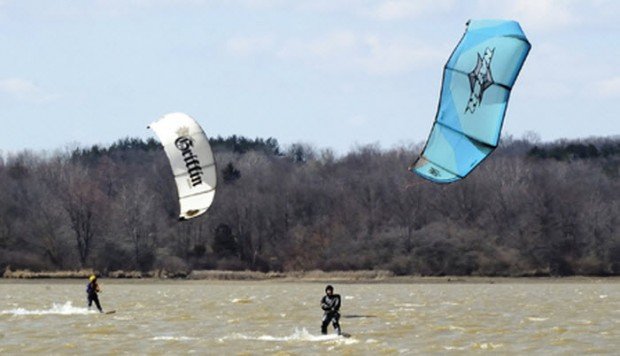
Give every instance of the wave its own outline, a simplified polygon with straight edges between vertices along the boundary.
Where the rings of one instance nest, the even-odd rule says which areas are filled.
[[[89,310],[88,308],[76,307],[73,306],[71,301],[68,301],[63,304],[59,304],[53,303],[52,307],[48,309],[40,309],[30,310],[22,308],[18,308],[14,309],[0,311],[0,314],[5,315],[84,315],[98,312],[94,310]]]
[[[479,343],[475,342],[465,346],[443,346],[444,349],[450,351],[454,351],[477,350],[493,350],[498,349],[503,347],[504,345],[500,343],[496,344],[491,342],[485,342]]]
[[[252,297],[242,298],[235,298],[231,300],[231,303],[240,304],[246,304],[253,303],[253,301],[255,298],[253,295]]]
[[[314,335],[307,331],[306,328],[299,329],[295,328],[294,332],[288,336],[273,336],[269,335],[253,336],[241,334],[236,334],[232,335],[231,339],[254,340],[262,341],[281,342],[327,342],[329,341],[342,342],[346,344],[351,344],[359,342],[352,338],[345,338],[336,334],[320,335]]]
[[[171,341],[182,341],[197,340],[199,339],[195,337],[179,336],[157,336],[150,339],[158,341],[156,340]]]

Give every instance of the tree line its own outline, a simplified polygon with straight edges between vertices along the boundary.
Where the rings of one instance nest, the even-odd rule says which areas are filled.
[[[498,150],[465,180],[443,186],[423,180],[405,169],[421,150],[421,145],[403,146],[385,150],[373,145],[360,146],[343,155],[299,143],[282,149],[276,139],[255,139],[235,136],[211,138],[218,169],[218,185],[214,203],[205,216],[179,223],[176,189],[166,156],[158,141],[126,138],[104,147],[99,145],[52,153],[19,152],[0,156],[0,269],[60,270],[92,268],[104,273],[117,270],[149,270],[187,271],[195,269],[278,271],[314,270],[389,270],[399,275],[468,275],[503,276],[559,275],[616,275],[620,273],[620,138],[605,138],[541,143],[536,140],[505,138]]]

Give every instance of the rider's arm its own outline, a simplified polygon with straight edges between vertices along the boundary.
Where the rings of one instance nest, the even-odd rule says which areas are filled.
[[[321,300],[321,306],[322,310],[327,311],[331,309],[331,307],[330,305],[326,303],[326,299],[324,296]]]
[[[341,299],[340,295],[337,295],[334,302],[333,309],[333,310],[338,311],[340,309],[341,303]]]

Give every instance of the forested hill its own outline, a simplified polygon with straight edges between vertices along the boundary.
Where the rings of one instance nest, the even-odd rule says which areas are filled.
[[[86,267],[101,271],[166,269],[173,272],[194,269],[259,270],[263,271],[387,269],[399,274],[438,275],[620,275],[620,137],[544,143],[506,138],[499,149],[464,181],[442,186],[424,181],[406,170],[422,146],[382,150],[374,146],[359,147],[343,156],[297,143],[283,150],[275,139],[252,139],[236,136],[211,139],[218,166],[219,181],[215,202],[205,216],[179,223],[176,191],[166,156],[157,141],[127,138],[108,146],[94,146],[56,154],[36,154],[28,151],[3,157],[0,161],[0,269],[62,270]]]

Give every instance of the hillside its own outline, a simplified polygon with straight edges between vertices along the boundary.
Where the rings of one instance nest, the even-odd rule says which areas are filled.
[[[211,139],[218,166],[218,188],[214,204],[205,216],[183,223],[177,222],[176,191],[166,157],[157,141],[126,138],[106,147],[96,146],[51,155],[26,152],[3,157],[0,163],[0,271],[5,268],[44,271],[93,268],[99,271],[164,269],[171,270],[209,269],[270,271],[327,270],[388,270],[398,275],[472,275],[497,276],[550,275],[620,275],[620,138],[605,138],[544,143],[505,139],[499,149],[478,169],[462,182],[441,186],[420,179],[406,170],[421,147],[399,147],[384,151],[374,146],[362,146],[342,156],[298,144],[283,150],[275,139],[252,139],[236,136]]]

